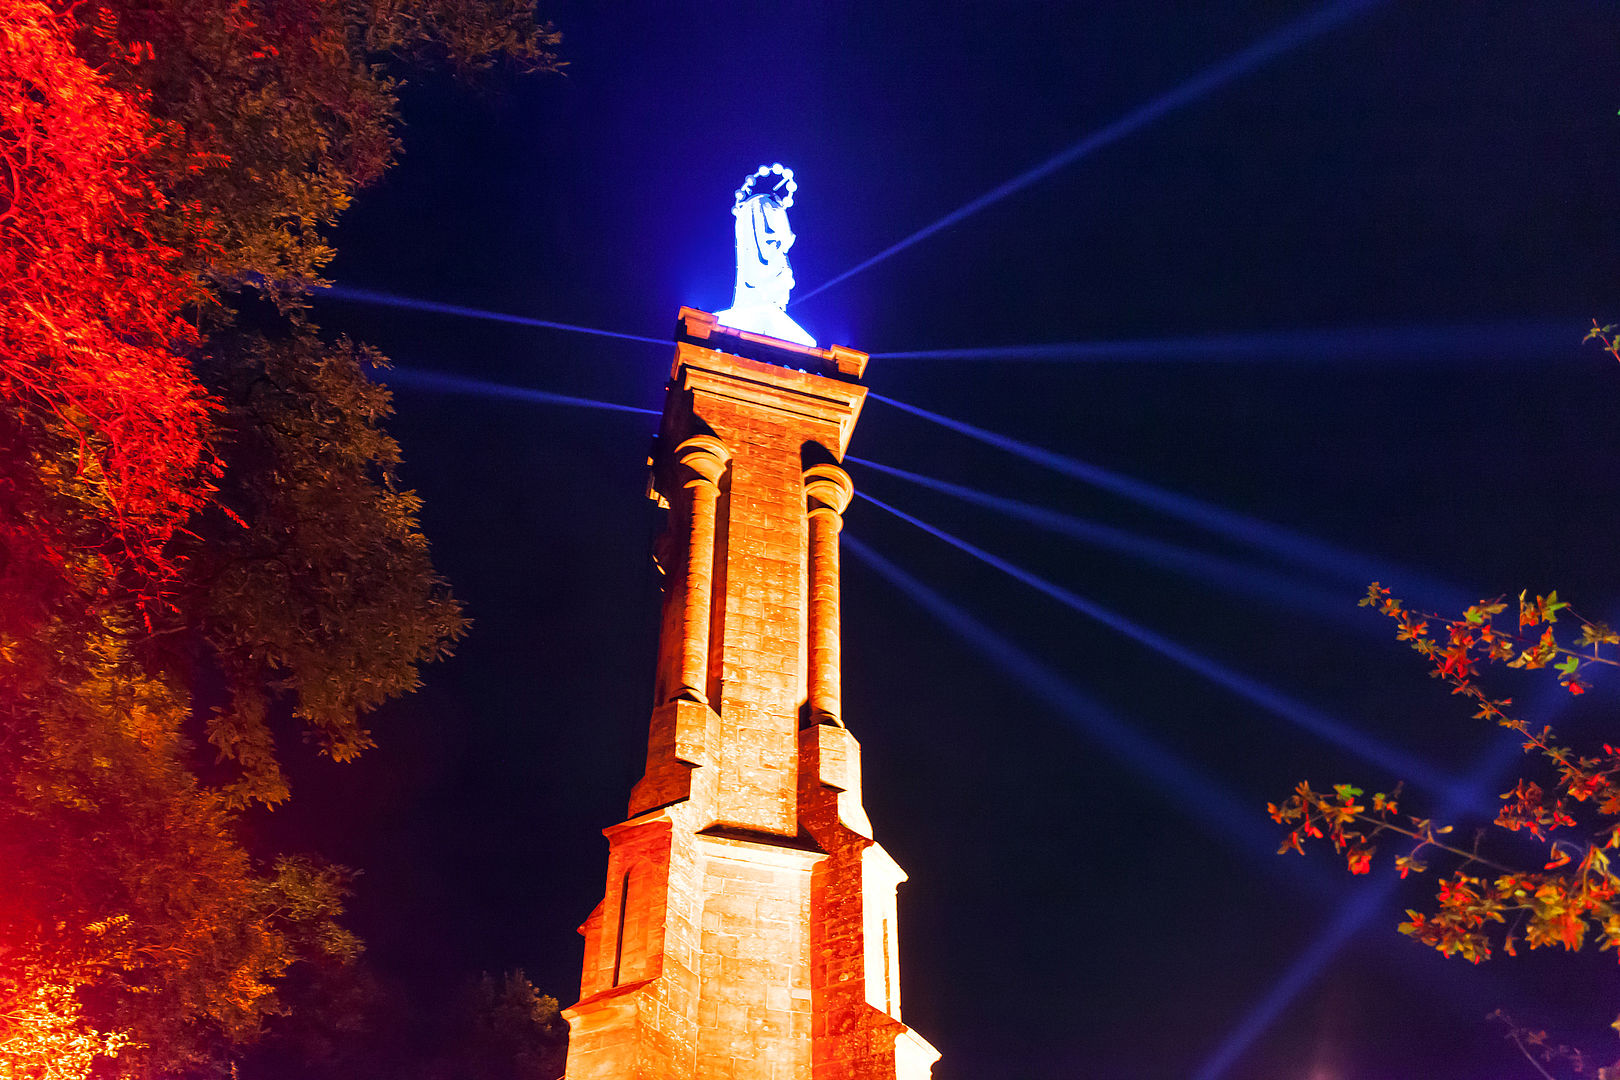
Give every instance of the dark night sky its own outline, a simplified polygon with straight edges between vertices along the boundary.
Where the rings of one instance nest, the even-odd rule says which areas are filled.
[[[1619,317],[1620,54],[1611,3],[1386,2],[793,310],[818,339],[885,351],[1346,328],[1564,321],[1545,349],[1064,363],[875,359],[872,389],[1361,552],[1393,586],[1414,566],[1475,595],[1555,588],[1597,615],[1620,605],[1620,569],[1609,549],[1620,522],[1620,369],[1578,338],[1591,316]],[[680,304],[724,308],[731,288],[730,191],[760,162],[784,161],[799,173],[794,265],[803,293],[1310,11],[1298,2],[1075,4],[595,4],[566,0],[547,9],[564,33],[568,76],[499,81],[491,95],[425,77],[405,94],[406,159],[344,219],[333,276],[346,286],[665,338]],[[1386,884],[1238,841],[1173,782],[1135,769],[853,557],[845,574],[846,714],[865,750],[866,800],[880,838],[912,876],[902,895],[906,1019],[943,1051],[938,1080],[1193,1077],[1344,904]],[[600,897],[606,842],[641,765],[659,595],[648,552],[657,512],[642,496],[651,417],[399,389],[395,423],[436,553],[476,624],[454,660],[428,670],[424,690],[377,717],[380,748],[355,766],[310,766],[274,830],[365,870],[354,916],[378,966],[423,997],[471,972],[523,966],[539,986],[572,1001],[581,951],[574,929]],[[855,454],[1300,576],[1343,594],[1346,619],[1306,616],[1037,530],[852,465],[856,485],[1399,748],[1460,773],[1497,743],[1371,615],[1354,613],[1358,583],[1302,571],[874,402],[855,436]],[[1393,899],[1225,1073],[1241,1080],[1394,1080],[1532,1076],[1483,1016],[1494,1006],[1610,1055],[1620,988],[1612,955],[1450,963],[1398,937]],[[1194,766],[1255,816],[1302,778],[1386,786],[1395,779],[859,501],[847,529]],[[323,302],[322,323],[378,345],[401,366],[642,406],[659,405],[669,349],[425,313]],[[1572,731],[1598,732],[1616,704],[1614,679],[1564,716]],[[1548,682],[1496,684],[1526,701]]]

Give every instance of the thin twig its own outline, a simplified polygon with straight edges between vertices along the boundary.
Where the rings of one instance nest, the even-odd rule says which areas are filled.
[[[1559,1080],[1542,1066],[1525,1046],[1517,1031],[1510,1031],[1509,1037],[1545,1080]]]

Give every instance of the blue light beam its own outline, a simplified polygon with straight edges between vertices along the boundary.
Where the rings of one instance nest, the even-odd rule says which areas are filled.
[[[1292,22],[1186,82],[1089,135],[1045,161],[1011,179],[795,299],[792,304],[801,303],[1064,168],[1178,110],[1197,101],[1239,77],[1333,29],[1360,14],[1380,5],[1383,0],[1339,0],[1326,4]]]
[[[438,392],[472,395],[533,404],[558,405],[655,416],[662,415],[656,410],[470,379],[433,372],[397,367],[383,368],[378,378],[386,385],[397,385]]]
[[[1564,320],[1514,321],[1473,325],[1382,327],[1299,330],[1157,339],[1039,344],[871,353],[872,359],[1071,363],[1115,361],[1318,361],[1422,359],[1476,362],[1483,357],[1545,359],[1561,355],[1580,356],[1579,319]]]
[[[431,301],[401,297],[377,291],[333,285],[324,290],[325,296],[342,301],[403,309],[569,332],[608,338],[667,346],[671,343],[666,340],[591,328],[571,324],[488,311]]]
[[[1312,984],[1350,939],[1393,899],[1400,885],[1396,879],[1386,879],[1377,889],[1345,902],[1324,929],[1322,935],[1294,960],[1279,979],[1200,1068],[1192,1080],[1220,1080],[1248,1048],[1279,1018],[1296,997]],[[1447,822],[1466,808],[1489,799],[1492,787],[1511,762],[1524,756],[1518,740],[1499,733],[1500,738],[1470,775],[1466,787],[1453,792],[1442,804],[1434,820]],[[1566,693],[1554,713],[1567,705],[1570,696]]]
[[[1345,594],[1311,586],[1265,570],[1077,517],[850,455],[846,460],[1086,543],[1242,594],[1367,631],[1374,626]]]
[[[1329,573],[1363,588],[1370,580],[1397,580],[1406,584],[1407,594],[1421,596],[1425,605],[1457,610],[1472,602],[1457,589],[1419,571],[1390,564],[1377,564],[1361,555],[1259,519],[1140,481],[1110,470],[869,391],[869,397],[1069,477],[1085,482],[1140,504],[1293,563]]]
[[[1258,858],[1271,859],[1278,843],[1275,835],[1261,824],[1261,815],[1183,759],[1132,728],[1110,710],[1070,685],[1066,680],[995,631],[845,531],[842,546],[927,611],[1003,671],[1021,688],[1053,708],[1067,723],[1085,733],[1150,782],[1153,789],[1177,801],[1187,815]]]
[[[1097,604],[867,494],[858,491],[857,496],[1068,607],[1204,677],[1254,705],[1357,756],[1391,774],[1391,778],[1413,782],[1435,791],[1454,792],[1458,782],[1405,752],[1390,747],[1282,693],[1227,668],[1194,651]]]

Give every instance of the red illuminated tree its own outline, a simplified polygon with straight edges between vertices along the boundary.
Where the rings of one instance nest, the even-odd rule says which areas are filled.
[[[210,405],[186,358],[199,336],[181,312],[202,297],[184,253],[161,234],[157,214],[186,225],[201,242],[208,229],[184,208],[171,206],[149,162],[163,135],[141,95],[120,89],[72,47],[75,22],[38,2],[11,5],[0,23],[0,248],[0,391],[13,406],[7,413],[8,481],[22,512],[4,520],[7,582],[14,590],[48,594],[50,579],[73,574],[80,559],[95,562],[84,571],[163,580],[173,568],[164,548],[175,529],[207,502],[204,478]],[[50,514],[40,500],[69,487],[70,511]],[[71,476],[49,476],[43,463],[65,452]]]
[[[556,36],[517,0],[18,0],[0,7],[0,883],[0,1076],[69,1078],[103,1067],[138,1077],[219,1071],[279,1008],[278,983],[301,957],[352,955],[357,943],[337,924],[347,875],[306,858],[251,859],[237,834],[242,809],[287,798],[273,731],[278,714],[305,725],[328,755],[343,761],[371,744],[365,714],[416,685],[418,664],[444,654],[465,624],[430,562],[414,496],[395,481],[400,449],[384,430],[389,394],[367,375],[381,357],[318,332],[301,301],[333,253],[322,232],[397,152],[396,83],[381,67],[386,58],[445,59],[467,73],[507,60],[528,69],[554,69]],[[222,684],[220,705],[193,711],[194,689]]]

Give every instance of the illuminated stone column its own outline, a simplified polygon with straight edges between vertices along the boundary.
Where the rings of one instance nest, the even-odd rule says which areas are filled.
[[[681,617],[681,637],[678,676],[671,698],[681,698],[707,704],[708,662],[719,482],[731,457],[719,439],[701,434],[684,440],[674,451],[678,478],[686,493],[687,546]]]
[[[840,583],[839,536],[842,526],[842,514],[853,496],[853,486],[847,474],[837,466],[822,464],[808,469],[804,475],[809,523],[808,696],[810,723],[842,725],[840,666]]]
[[[853,488],[843,471],[830,465],[806,469],[806,453],[830,462],[844,455],[867,391],[858,382],[868,357],[840,346],[818,349],[726,326],[707,313],[682,309],[649,492],[670,509],[659,558],[667,572],[646,770],[633,793],[627,820],[605,831],[610,847],[602,901],[586,920],[580,1001],[564,1013],[571,1027],[566,1080],[926,1080],[937,1053],[901,1021],[895,889],[905,876],[875,841],[861,798],[860,747],[840,718],[839,532]]]

